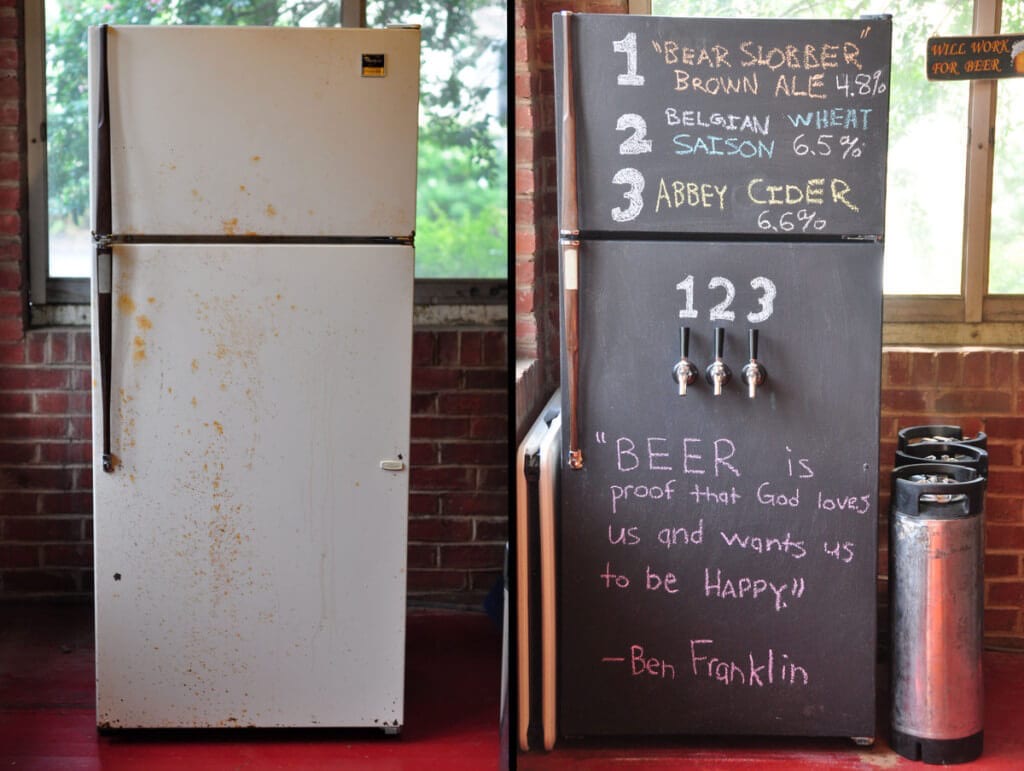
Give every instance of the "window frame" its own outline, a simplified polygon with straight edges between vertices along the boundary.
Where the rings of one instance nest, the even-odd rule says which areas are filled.
[[[29,297],[31,305],[89,303],[88,278],[50,278],[49,271],[48,235],[49,224],[48,213],[46,110],[45,90],[46,78],[44,0],[27,0],[24,5],[25,104],[26,116],[26,155],[28,207]]]
[[[56,277],[49,274],[49,238],[46,118],[46,60],[44,0],[25,0],[23,23],[25,67],[24,72],[25,83],[28,261],[30,327],[89,325],[90,278]],[[465,278],[457,277],[416,278],[414,282],[414,301],[417,306],[463,306],[508,304],[508,278]],[[342,27],[365,27],[366,0],[342,1],[341,8]]]
[[[966,176],[963,239],[961,254],[961,292],[957,295],[883,295],[883,344],[891,345],[1024,345],[1024,295],[988,294],[989,250],[995,141],[997,79],[970,80],[968,102],[968,145],[965,149]],[[1000,34],[1003,0],[973,0],[972,36]],[[651,14],[651,0],[627,0],[630,14]]]

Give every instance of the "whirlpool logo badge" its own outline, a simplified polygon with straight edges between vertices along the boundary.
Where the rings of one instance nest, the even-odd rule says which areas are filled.
[[[373,54],[363,53],[361,59],[361,73],[363,77],[386,77],[385,58],[385,54]]]

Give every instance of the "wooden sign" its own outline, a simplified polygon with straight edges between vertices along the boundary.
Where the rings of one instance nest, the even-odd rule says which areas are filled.
[[[934,37],[928,39],[926,60],[927,76],[929,80],[961,80],[1018,77],[1024,75],[1024,34],[1009,35],[952,37]]]

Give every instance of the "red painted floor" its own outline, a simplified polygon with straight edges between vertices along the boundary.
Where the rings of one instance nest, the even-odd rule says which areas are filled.
[[[747,739],[704,739],[562,742],[550,753],[532,753],[518,756],[519,771],[554,771],[558,769],[585,769],[589,771],[608,771],[614,769],[665,771],[672,769],[746,769],[750,771],[796,771],[800,769],[926,769],[932,766],[906,759],[892,751],[888,744],[888,705],[886,693],[881,693],[878,711],[880,718],[876,743],[872,748],[857,748],[849,740]],[[986,702],[984,724],[984,752],[978,760],[960,767],[974,771],[1021,771],[1024,767],[1024,653],[985,652],[984,664]]]
[[[411,611],[408,628],[405,725],[400,737],[386,737],[377,730],[256,730],[133,732],[100,736],[95,729],[92,619],[91,608],[79,605],[0,604],[0,769],[74,771],[242,769],[252,771],[267,769],[347,769],[399,771],[427,769],[493,769],[499,766],[500,633],[487,615],[463,612]]]
[[[498,719],[500,636],[493,623],[483,614],[432,611],[409,614],[405,729],[399,738],[389,738],[376,731],[320,730],[139,732],[100,737],[95,731],[91,608],[78,605],[0,604],[0,770],[106,771],[123,769],[203,771],[207,769],[356,769],[398,771],[426,769],[496,769],[500,762]],[[878,741],[872,749],[858,748],[843,740],[682,739],[561,743],[553,753],[533,753],[517,758],[522,771],[642,769],[747,769],[751,771],[793,771],[799,769],[922,769],[927,767],[898,756],[888,748],[885,695],[880,696]],[[988,652],[985,658],[986,702],[984,755],[964,768],[997,771],[1024,770],[1024,654]]]

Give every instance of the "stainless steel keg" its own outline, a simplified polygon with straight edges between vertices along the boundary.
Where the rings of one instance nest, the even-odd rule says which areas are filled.
[[[890,519],[890,588],[892,653],[891,666],[892,701],[891,724],[893,749],[903,756],[938,764],[966,762],[980,756],[983,739],[983,692],[982,665],[984,536],[983,525],[985,478],[964,465],[929,463],[899,467],[893,471],[892,513]]]

